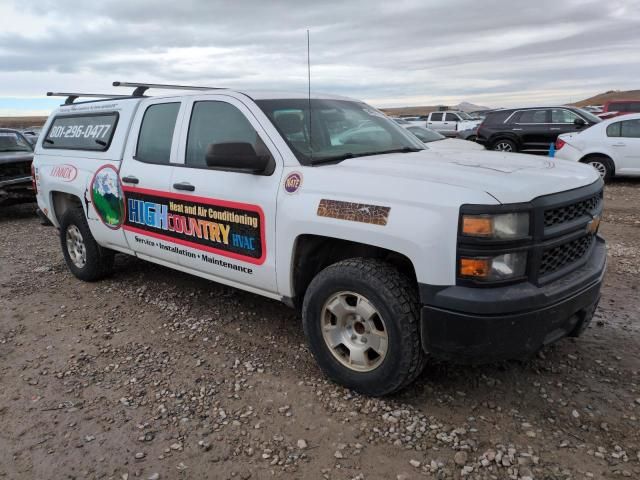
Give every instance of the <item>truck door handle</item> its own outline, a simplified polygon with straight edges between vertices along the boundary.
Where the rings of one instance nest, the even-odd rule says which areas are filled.
[[[551,128],[548,130],[555,130],[553,131],[557,130],[561,130],[561,128]]]
[[[623,147],[627,145],[623,143],[618,143],[616,144],[612,144],[613,147]]]
[[[181,182],[179,183],[175,183],[173,184],[173,188],[177,190],[191,191],[195,191],[195,186],[187,182]]]
[[[122,182],[127,183],[133,184],[137,184],[139,183],[139,179],[137,177],[131,176],[125,176],[127,177],[122,177]]]
[[[521,131],[524,129],[520,128],[513,128],[512,131]]]

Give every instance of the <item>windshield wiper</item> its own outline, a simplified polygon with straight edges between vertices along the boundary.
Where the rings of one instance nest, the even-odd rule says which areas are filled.
[[[402,147],[402,148],[373,152],[358,153],[356,154],[349,152],[341,155],[329,157],[314,159],[311,161],[311,165],[315,165],[331,163],[337,162],[352,158],[387,154],[396,153],[408,153],[421,151],[423,149],[408,147]]]

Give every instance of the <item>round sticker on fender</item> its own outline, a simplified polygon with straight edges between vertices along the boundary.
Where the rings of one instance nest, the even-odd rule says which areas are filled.
[[[297,192],[300,187],[302,183],[302,174],[298,172],[293,172],[288,174],[284,182],[284,188],[287,193],[292,194]]]

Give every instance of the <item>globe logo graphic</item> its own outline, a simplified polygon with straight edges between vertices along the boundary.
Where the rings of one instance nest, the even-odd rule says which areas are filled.
[[[97,171],[94,177],[91,187],[91,198],[95,209],[103,223],[109,228],[116,229],[122,225],[124,214],[124,201],[123,194],[117,172],[112,166],[106,166]]]

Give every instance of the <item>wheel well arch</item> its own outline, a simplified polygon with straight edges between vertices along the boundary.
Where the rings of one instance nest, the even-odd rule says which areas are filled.
[[[594,158],[599,157],[603,157],[609,160],[611,164],[613,171],[612,173],[615,173],[616,166],[614,160],[608,155],[603,153],[593,152],[585,155],[578,161],[581,163],[585,163],[591,159]]]
[[[77,196],[70,193],[59,191],[51,191],[51,204],[53,208],[53,212],[56,221],[59,225],[60,220],[66,211],[71,208],[82,207],[82,200]]]
[[[498,133],[500,134],[496,134],[490,138],[488,143],[492,148],[494,144],[501,140],[507,140],[511,141],[515,143],[518,148],[521,144],[517,136],[512,134],[506,133]]]
[[[291,277],[293,297],[290,301],[297,307],[301,306],[303,298],[307,288],[317,273],[332,264],[350,258],[363,257],[381,259],[393,265],[402,273],[408,277],[410,281],[417,285],[417,277],[415,269],[410,259],[405,255],[388,249],[354,241],[312,234],[302,234],[296,240],[293,253]]]

